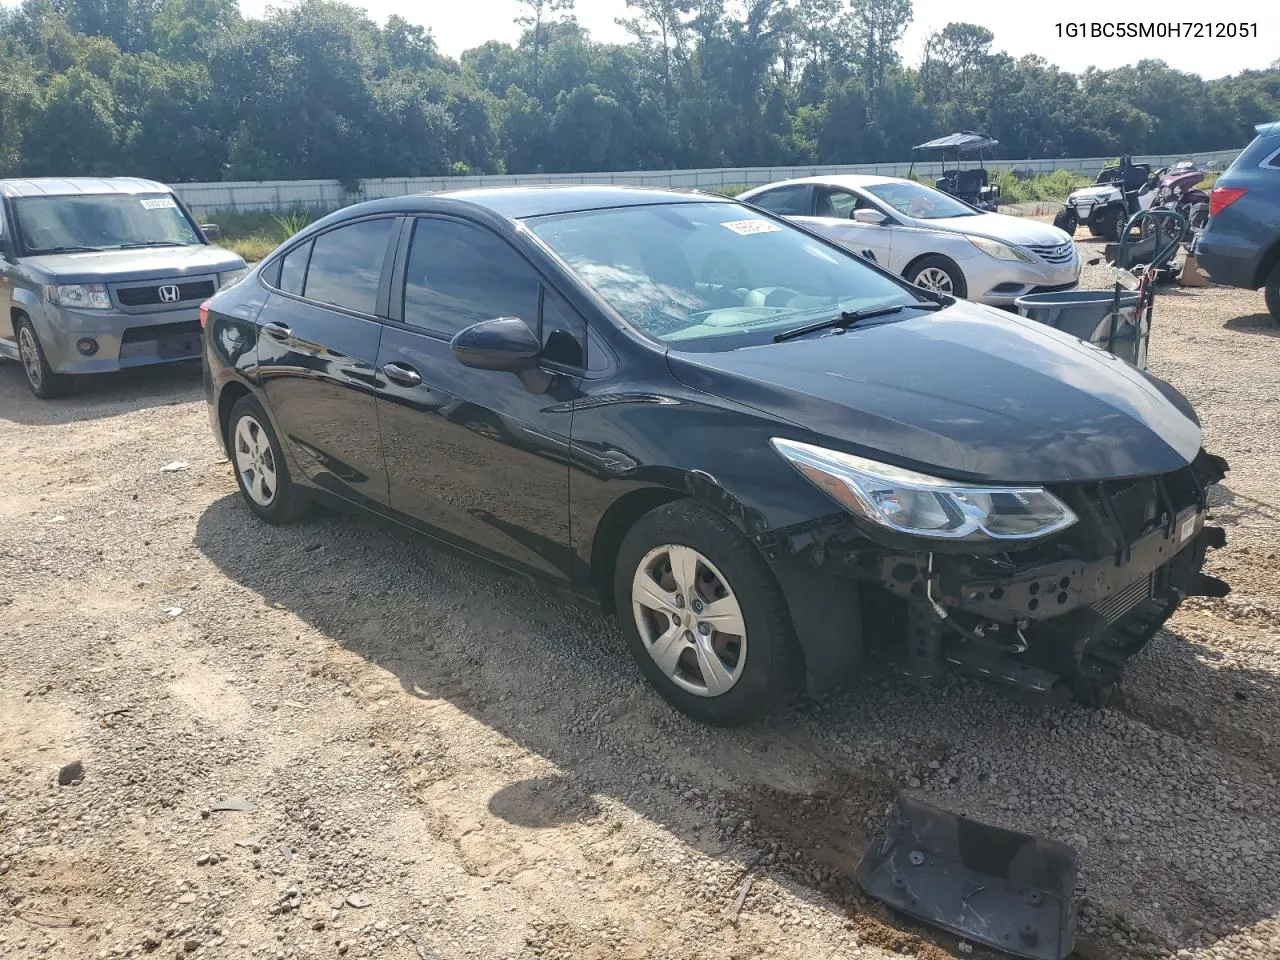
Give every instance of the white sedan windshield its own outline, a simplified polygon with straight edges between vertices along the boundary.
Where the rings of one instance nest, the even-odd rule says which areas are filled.
[[[783,329],[869,305],[917,302],[910,292],[853,257],[801,231],[736,204],[709,201],[625,207],[530,219],[525,224],[628,322],[657,340],[674,343],[743,334],[758,329],[771,335]]]

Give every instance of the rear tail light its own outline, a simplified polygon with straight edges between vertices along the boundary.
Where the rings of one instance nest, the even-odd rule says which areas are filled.
[[[1224,186],[1215,186],[1210,193],[1210,208],[1209,213],[1210,217],[1215,216],[1239,199],[1248,191],[1244,188]]]
[[[209,316],[210,301],[206,301],[199,307],[199,323],[202,330],[206,327]]]

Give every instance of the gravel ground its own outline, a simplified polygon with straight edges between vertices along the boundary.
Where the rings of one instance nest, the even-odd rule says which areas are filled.
[[[1215,503],[1232,541],[1210,564],[1236,587],[1230,599],[1189,603],[1129,669],[1116,707],[1025,706],[980,683],[948,678],[928,688],[872,672],[843,697],[803,704],[751,730],[700,729],[672,712],[641,684],[610,622],[371,522],[324,513],[285,531],[253,523],[208,432],[197,370],[175,369],[102,381],[57,403],[31,399],[15,364],[0,365],[0,448],[6,451],[0,525],[0,956],[81,958],[127,956],[498,958],[805,958],[985,955],[888,915],[859,896],[848,876],[887,801],[902,790],[963,814],[1071,842],[1082,853],[1081,957],[1280,958],[1280,653],[1279,545],[1280,331],[1264,315],[1261,294],[1213,288],[1160,293],[1151,366],[1187,393],[1203,417],[1210,445],[1234,466]],[[78,760],[84,767],[71,785],[58,786],[59,768]],[[1091,267],[1087,282],[1105,286],[1105,271]]]

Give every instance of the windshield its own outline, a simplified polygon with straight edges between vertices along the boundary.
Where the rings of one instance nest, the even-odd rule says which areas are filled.
[[[525,224],[628,322],[656,340],[686,347],[727,348],[726,338],[759,333],[762,343],[781,330],[849,311],[892,303],[913,304],[919,301],[910,291],[845,253],[805,233],[735,203],[707,202],[625,207],[530,219]]]
[[[867,191],[899,212],[914,219],[937,219],[977,215],[977,211],[942,192],[920,184],[905,182],[891,182],[864,187]]]
[[[198,244],[202,242],[195,229],[170,194],[133,195],[108,194],[28,197],[16,199],[13,204],[17,229],[30,255],[66,251],[115,249],[133,247]]]

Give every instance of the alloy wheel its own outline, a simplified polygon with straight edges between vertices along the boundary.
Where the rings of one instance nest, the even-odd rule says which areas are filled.
[[[954,293],[954,286],[951,278],[946,271],[938,267],[926,267],[916,276],[915,285],[936,293],[949,294]]]
[[[741,607],[723,574],[705,557],[691,547],[666,543],[649,551],[636,569],[632,585],[633,612],[645,649],[666,676],[681,689],[701,697],[717,697],[725,694],[740,680],[747,658],[747,633]]]
[[[278,492],[277,467],[273,450],[263,427],[253,416],[245,415],[240,418],[236,426],[233,443],[236,468],[245,491],[254,502],[263,507],[270,507]]]
[[[42,366],[37,343],[34,334],[29,326],[24,325],[19,328],[18,338],[20,355],[24,369],[31,385],[37,391],[41,388],[43,379]]]

